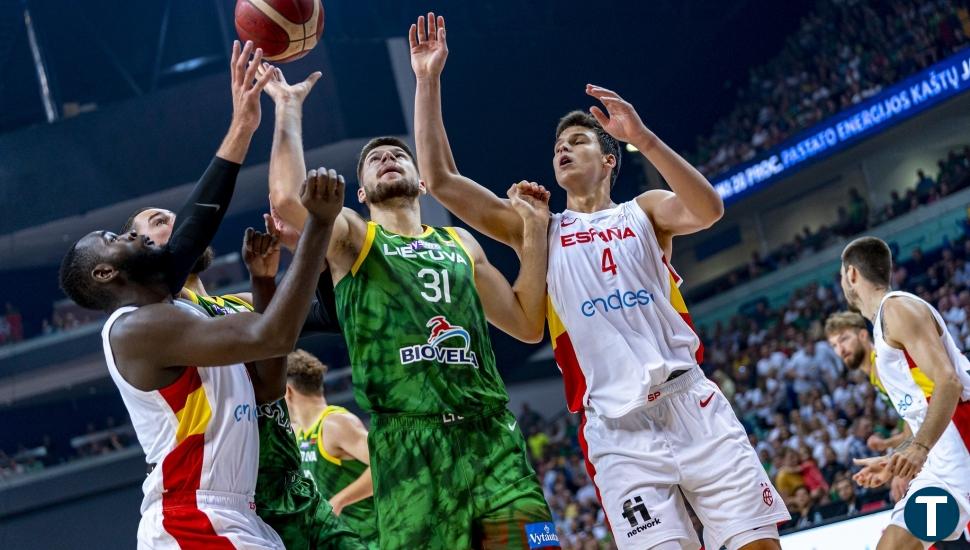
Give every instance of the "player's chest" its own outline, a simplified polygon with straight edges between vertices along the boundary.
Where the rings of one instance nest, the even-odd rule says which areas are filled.
[[[644,265],[654,260],[654,251],[647,246],[646,239],[653,237],[644,233],[642,228],[623,217],[610,217],[594,223],[584,220],[564,216],[550,234],[549,251],[550,270],[560,270],[587,276],[611,277],[641,276]]]

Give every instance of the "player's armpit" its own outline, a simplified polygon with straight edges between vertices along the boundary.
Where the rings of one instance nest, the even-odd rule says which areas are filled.
[[[126,365],[136,365],[140,369],[156,370],[187,365],[205,367],[225,366],[285,355],[293,347],[285,332],[261,322],[262,315],[248,312],[213,318],[204,318],[186,311],[170,303],[147,305],[121,317],[113,326],[109,337],[119,369]]]
[[[366,464],[370,463],[367,441],[368,433],[362,422],[353,414],[330,414],[325,420],[323,426],[323,437],[325,450],[331,455],[342,459],[353,458]]]
[[[713,223],[699,218],[685,205],[682,199],[672,192],[664,190],[651,190],[643,193],[636,198],[637,204],[650,218],[657,232],[671,236],[691,234],[710,227]]]

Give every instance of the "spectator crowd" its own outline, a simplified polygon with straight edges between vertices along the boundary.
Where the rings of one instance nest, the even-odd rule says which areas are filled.
[[[734,109],[716,123],[709,135],[699,137],[691,162],[707,176],[714,177],[732,166],[748,161],[799,131],[876,94],[883,88],[932,65],[967,45],[970,34],[970,1],[961,0],[819,0],[814,10],[802,20],[800,27],[788,40],[780,53],[763,66],[751,69],[747,83],[739,87]]]

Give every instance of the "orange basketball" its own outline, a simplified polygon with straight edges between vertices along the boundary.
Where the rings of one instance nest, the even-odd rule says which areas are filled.
[[[324,20],[324,11],[320,0],[237,0],[235,11],[235,25],[239,38],[244,41],[253,41],[256,47],[262,48],[265,59],[277,63],[284,63],[301,58],[316,46],[323,32]]]

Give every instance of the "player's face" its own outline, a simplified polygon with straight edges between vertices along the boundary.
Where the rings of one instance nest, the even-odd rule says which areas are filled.
[[[119,274],[125,274],[128,280],[137,283],[152,283],[164,275],[165,252],[146,236],[140,235],[133,231],[120,235],[107,231],[98,231],[89,234],[77,244],[82,247],[92,247],[99,260],[92,276],[100,282],[110,282]]]
[[[150,208],[138,214],[133,221],[132,228],[140,235],[145,235],[159,246],[164,246],[170,238],[176,215],[169,210],[158,208]]]
[[[866,358],[866,353],[859,336],[859,332],[853,329],[843,329],[843,330],[829,336],[828,341],[836,353],[843,361],[848,368],[854,370],[861,367]]]
[[[573,126],[565,129],[556,141],[554,147],[553,166],[558,184],[565,189],[575,192],[587,192],[593,187],[599,184],[608,174],[615,161],[611,155],[605,155],[600,146],[596,133],[592,129],[580,126]]]
[[[418,197],[424,190],[423,182],[419,181],[417,170],[413,160],[402,148],[392,145],[382,145],[370,150],[364,160],[361,172],[361,178],[362,188],[358,194],[360,201],[369,204],[378,204],[389,200],[401,198],[410,199]]]

